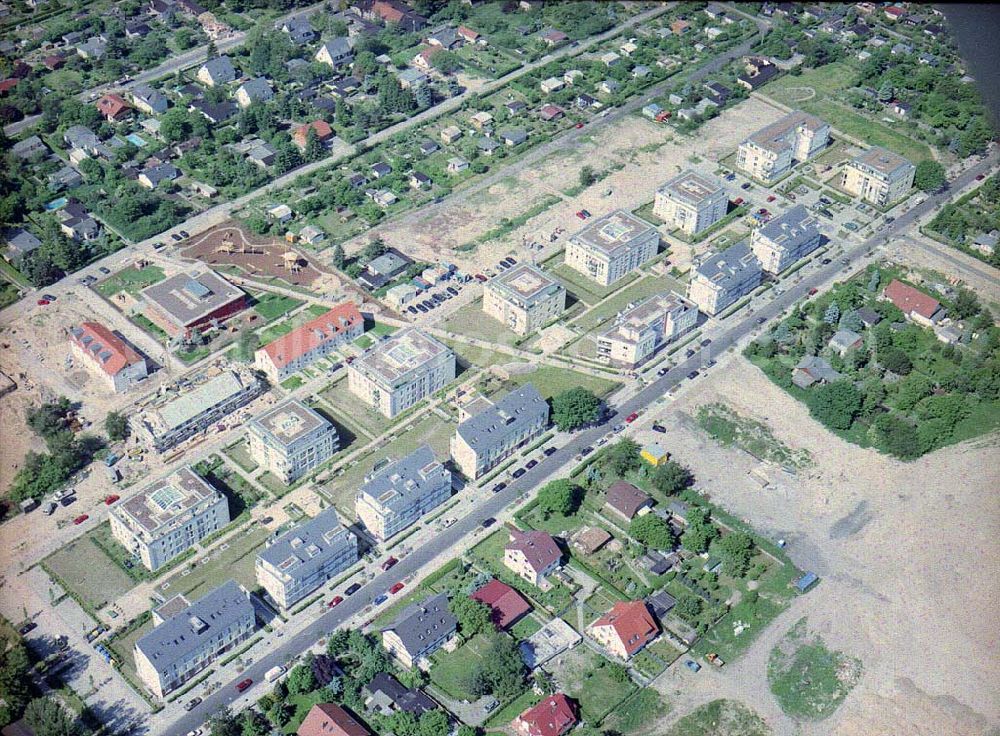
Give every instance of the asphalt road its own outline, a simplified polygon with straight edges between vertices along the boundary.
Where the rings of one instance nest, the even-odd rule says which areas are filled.
[[[274,666],[284,664],[360,612],[377,596],[411,575],[479,528],[485,519],[497,516],[522,494],[541,485],[570,463],[583,448],[594,445],[600,437],[607,433],[611,422],[581,431],[566,445],[499,493],[491,497],[449,528],[441,531],[431,543],[414,550],[388,571],[378,575],[337,607],[326,612],[298,633],[290,636],[270,653],[250,666],[240,675],[240,679],[251,678],[255,684],[262,682],[264,673]],[[712,340],[712,352],[720,353],[737,344],[756,329],[760,320],[770,321],[807,294],[811,288],[819,287],[845,267],[839,258],[815,270],[767,304],[757,309],[753,315],[735,323]],[[986,174],[997,162],[994,154],[954,179],[948,191],[931,197],[900,216],[884,230],[860,244],[845,249],[844,257],[852,261],[896,234],[904,232],[918,219],[949,199],[952,191],[966,186],[980,173]],[[608,407],[616,412],[615,421],[649,406],[673,387],[687,379],[688,373],[701,367],[703,357],[700,351],[626,400]],[[171,724],[171,733],[184,733],[199,726],[214,713],[245,698],[236,691],[233,683],[228,683],[208,697],[196,708]]]

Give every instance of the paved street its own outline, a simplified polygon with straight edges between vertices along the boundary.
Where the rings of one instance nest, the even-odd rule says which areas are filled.
[[[460,545],[462,540],[474,534],[485,519],[497,516],[522,496],[573,465],[575,456],[584,448],[592,445],[609,430],[607,424],[581,431],[567,444],[498,494],[488,498],[449,528],[440,532],[430,543],[420,546],[387,572],[378,574],[359,591],[336,608],[326,612],[298,633],[286,639],[266,656],[255,662],[240,675],[260,683],[267,669],[285,662],[308,648],[317,640],[360,613],[378,594],[415,573],[438,556]],[[723,331],[712,339],[712,352],[718,353],[737,346],[756,332],[760,319],[768,321],[777,317],[809,291],[838,276],[844,265],[838,260],[817,269],[773,300],[737,322],[723,325]],[[900,216],[883,231],[845,251],[844,257],[853,261],[895,235],[905,233],[919,219],[975,180],[976,175],[990,171],[997,163],[996,153],[991,153],[988,158],[965,172],[952,182],[948,192],[933,196]],[[668,390],[682,383],[691,371],[700,368],[705,357],[698,353],[675,366],[664,375],[630,397],[612,397],[608,404],[618,419],[645,408],[662,397]],[[249,702],[262,694],[252,689],[247,695],[239,695],[231,682],[210,695],[194,710],[170,723],[170,733],[182,733],[197,727],[220,708]]]

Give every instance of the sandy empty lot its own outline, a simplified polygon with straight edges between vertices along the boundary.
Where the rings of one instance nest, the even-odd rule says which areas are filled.
[[[985,734],[1000,721],[998,625],[1000,579],[996,541],[1000,528],[1000,472],[996,463],[998,436],[946,448],[907,465],[843,442],[812,421],[805,407],[789,397],[740,356],[726,360],[691,395],[684,394],[662,411],[672,452],[694,470],[699,482],[720,503],[774,538],[784,537],[798,566],[821,574],[823,582],[784,613],[740,659],[720,672],[689,673],[681,668],[664,676],[657,685],[676,705],[669,719],[681,716],[699,703],[718,697],[740,698],[764,716],[777,734],[827,734],[853,736],[884,734]],[[837,712],[824,722],[798,725],[783,715],[767,688],[766,666],[769,649],[803,614],[831,647],[862,659],[864,670],[860,683]],[[791,447],[808,449],[816,465],[796,478],[770,468],[773,487],[763,490],[746,475],[760,463],[740,451],[721,449],[689,418],[699,404],[723,400],[742,413],[769,424],[777,437]]]

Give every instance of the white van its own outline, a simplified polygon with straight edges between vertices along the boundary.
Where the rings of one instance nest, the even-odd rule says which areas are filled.
[[[267,683],[272,683],[281,677],[286,672],[286,668],[282,666],[275,666],[266,672],[264,677]]]

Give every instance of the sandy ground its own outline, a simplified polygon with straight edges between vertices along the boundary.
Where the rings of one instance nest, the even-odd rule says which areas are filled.
[[[667,720],[681,716],[703,702],[722,696],[743,700],[764,716],[777,734],[830,734],[841,736],[888,734],[983,734],[1000,722],[1000,699],[997,695],[1000,576],[996,540],[1000,527],[1000,472],[996,463],[998,436],[947,448],[907,465],[843,442],[812,420],[806,410],[741,357],[726,358],[696,391],[643,418],[646,423],[658,417],[667,427],[670,446],[678,460],[692,467],[699,482],[719,502],[769,536],[788,540],[790,554],[799,567],[820,573],[823,582],[784,613],[741,658],[723,671],[694,674],[674,667],[656,683],[675,706]],[[821,723],[797,724],[783,715],[767,688],[766,665],[771,646],[803,615],[831,647],[861,658],[865,670],[859,684],[836,713]],[[785,445],[810,450],[816,465],[794,478],[773,467],[765,470],[774,483],[764,491],[746,474],[761,464],[741,451],[723,449],[702,432],[690,417],[698,405],[719,400],[767,424]]]
[[[748,131],[762,127],[781,117],[781,111],[757,99],[748,99],[705,125],[694,138],[678,137],[672,129],[633,115],[602,128],[575,149],[555,151],[531,166],[517,161],[507,168],[508,175],[482,191],[459,192],[430,213],[413,213],[395,219],[344,245],[348,253],[360,249],[375,233],[404,252],[431,261],[450,260],[465,270],[480,271],[507,255],[526,256],[522,243],[535,241],[546,245],[546,254],[562,247],[566,234],[550,246],[549,235],[561,226],[570,235],[582,226],[574,213],[584,207],[598,217],[616,208],[633,209],[653,200],[655,188],[691,164],[691,156],[699,156],[710,171],[716,161],[734,151]],[[502,219],[517,217],[549,194],[563,199],[506,236],[480,246],[470,253],[453,250],[499,225]],[[573,198],[562,194],[578,184],[579,171],[585,164],[600,172],[620,163],[625,166]],[[611,195],[603,196],[610,187]]]

